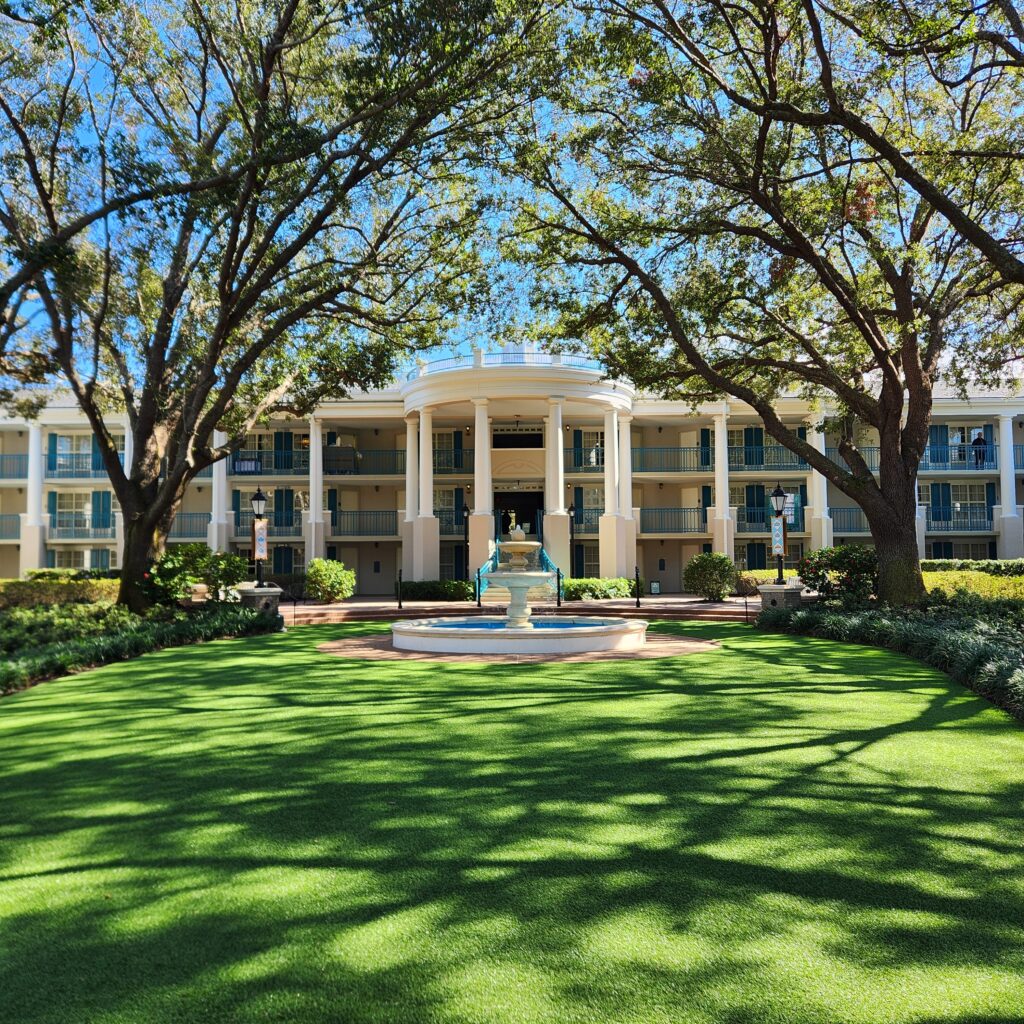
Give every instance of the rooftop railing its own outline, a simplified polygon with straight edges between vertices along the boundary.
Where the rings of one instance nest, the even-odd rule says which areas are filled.
[[[421,363],[406,371],[405,380],[410,381],[420,377],[446,371],[466,369],[476,366],[483,367],[514,366],[560,366],[597,372],[603,372],[603,367],[598,361],[583,355],[568,353],[529,352],[499,352],[495,353],[482,353],[479,361],[472,355],[455,355]]]

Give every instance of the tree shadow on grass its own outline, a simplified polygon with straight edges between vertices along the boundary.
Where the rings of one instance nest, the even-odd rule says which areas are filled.
[[[631,1021],[758,1022],[1024,1020],[1024,895],[1018,821],[1024,792],[1022,732],[983,702],[909,659],[818,641],[766,645],[789,668],[782,681],[751,629],[716,626],[723,651],[663,661],[542,667],[356,663],[315,653],[333,629],[291,630],[286,636],[167,652],[38,689],[0,709],[0,987],[10,1019],[29,1024],[57,1021],[253,1021],[438,1022]]]

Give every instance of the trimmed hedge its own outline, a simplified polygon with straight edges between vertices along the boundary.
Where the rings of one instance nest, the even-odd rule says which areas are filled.
[[[732,560],[729,556],[722,553],[705,552],[693,556],[688,562],[683,572],[683,584],[686,592],[696,594],[710,601],[721,601],[735,589],[737,572]]]
[[[135,616],[136,621],[115,632],[79,636],[26,649],[21,655],[0,663],[0,693],[7,694],[42,680],[116,661],[129,659],[165,647],[189,644],[225,637],[248,636],[279,631],[283,624],[281,617],[237,606],[221,605],[209,610],[205,609],[187,614],[179,613],[170,619],[145,619]]]
[[[926,588],[929,592],[942,591],[950,594],[963,591],[985,598],[1010,599],[1024,600],[1024,576],[1009,577],[989,574],[982,571],[927,571],[922,574]]]
[[[308,599],[323,603],[336,602],[353,596],[356,584],[356,571],[347,568],[339,561],[318,558],[314,558],[307,564],[305,578],[305,594]]]
[[[116,600],[120,585],[119,580],[106,578],[81,578],[68,575],[19,580],[15,579],[0,580],[0,610],[6,609],[82,603],[111,602]]]
[[[135,628],[145,620],[123,606],[108,604],[89,604],[82,603],[28,608],[19,607],[0,612],[0,654],[19,656],[58,640],[65,641]]]
[[[630,598],[635,597],[635,580],[627,577],[613,578],[563,578],[563,600],[568,601],[613,599]],[[643,593],[643,581],[641,581],[641,593]]]
[[[740,596],[759,596],[758,586],[768,583],[773,583],[777,578],[777,569],[760,569],[738,571],[736,583],[735,593]],[[797,576],[797,569],[784,569],[784,578],[789,579]]]
[[[401,586],[402,600],[419,601],[475,601],[475,582],[460,580],[431,580],[429,581],[403,581]]]
[[[978,601],[973,615],[964,614],[969,605],[939,604],[923,610],[891,609],[844,611],[816,605],[800,609],[771,608],[761,612],[756,623],[764,629],[881,647],[909,655],[947,673],[954,679],[1024,721],[1024,644],[1019,629],[1001,615],[998,606],[990,616],[981,609],[985,602]]]
[[[921,561],[922,572],[937,572],[966,571],[984,573],[989,575],[1007,577],[1024,576],[1024,559],[1006,560],[926,559]]]

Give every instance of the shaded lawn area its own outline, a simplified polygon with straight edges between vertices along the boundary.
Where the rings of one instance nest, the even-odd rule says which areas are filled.
[[[305,627],[280,635],[169,650],[37,687],[0,703],[0,1020],[22,1023],[319,1022],[763,1024],[774,1022],[1024,1022],[1024,729],[944,676],[897,654],[722,624],[687,623],[682,632],[724,640],[719,652],[674,659],[542,666],[356,662],[318,653],[316,643],[381,625]]]

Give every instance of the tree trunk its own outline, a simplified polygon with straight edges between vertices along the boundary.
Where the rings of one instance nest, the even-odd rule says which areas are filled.
[[[149,570],[155,554],[153,541],[154,537],[152,529],[146,525],[143,519],[130,520],[126,517],[124,527],[124,550],[122,560],[118,598],[118,603],[126,606],[134,612],[141,613],[147,610],[153,603],[149,593],[144,574]]]
[[[887,604],[897,606],[913,605],[923,598],[925,591],[921,570],[916,527],[917,507],[915,478],[906,487],[901,483],[896,486],[882,484],[883,500],[876,506],[875,502],[865,502],[865,513],[868,517],[879,565],[878,597]]]

